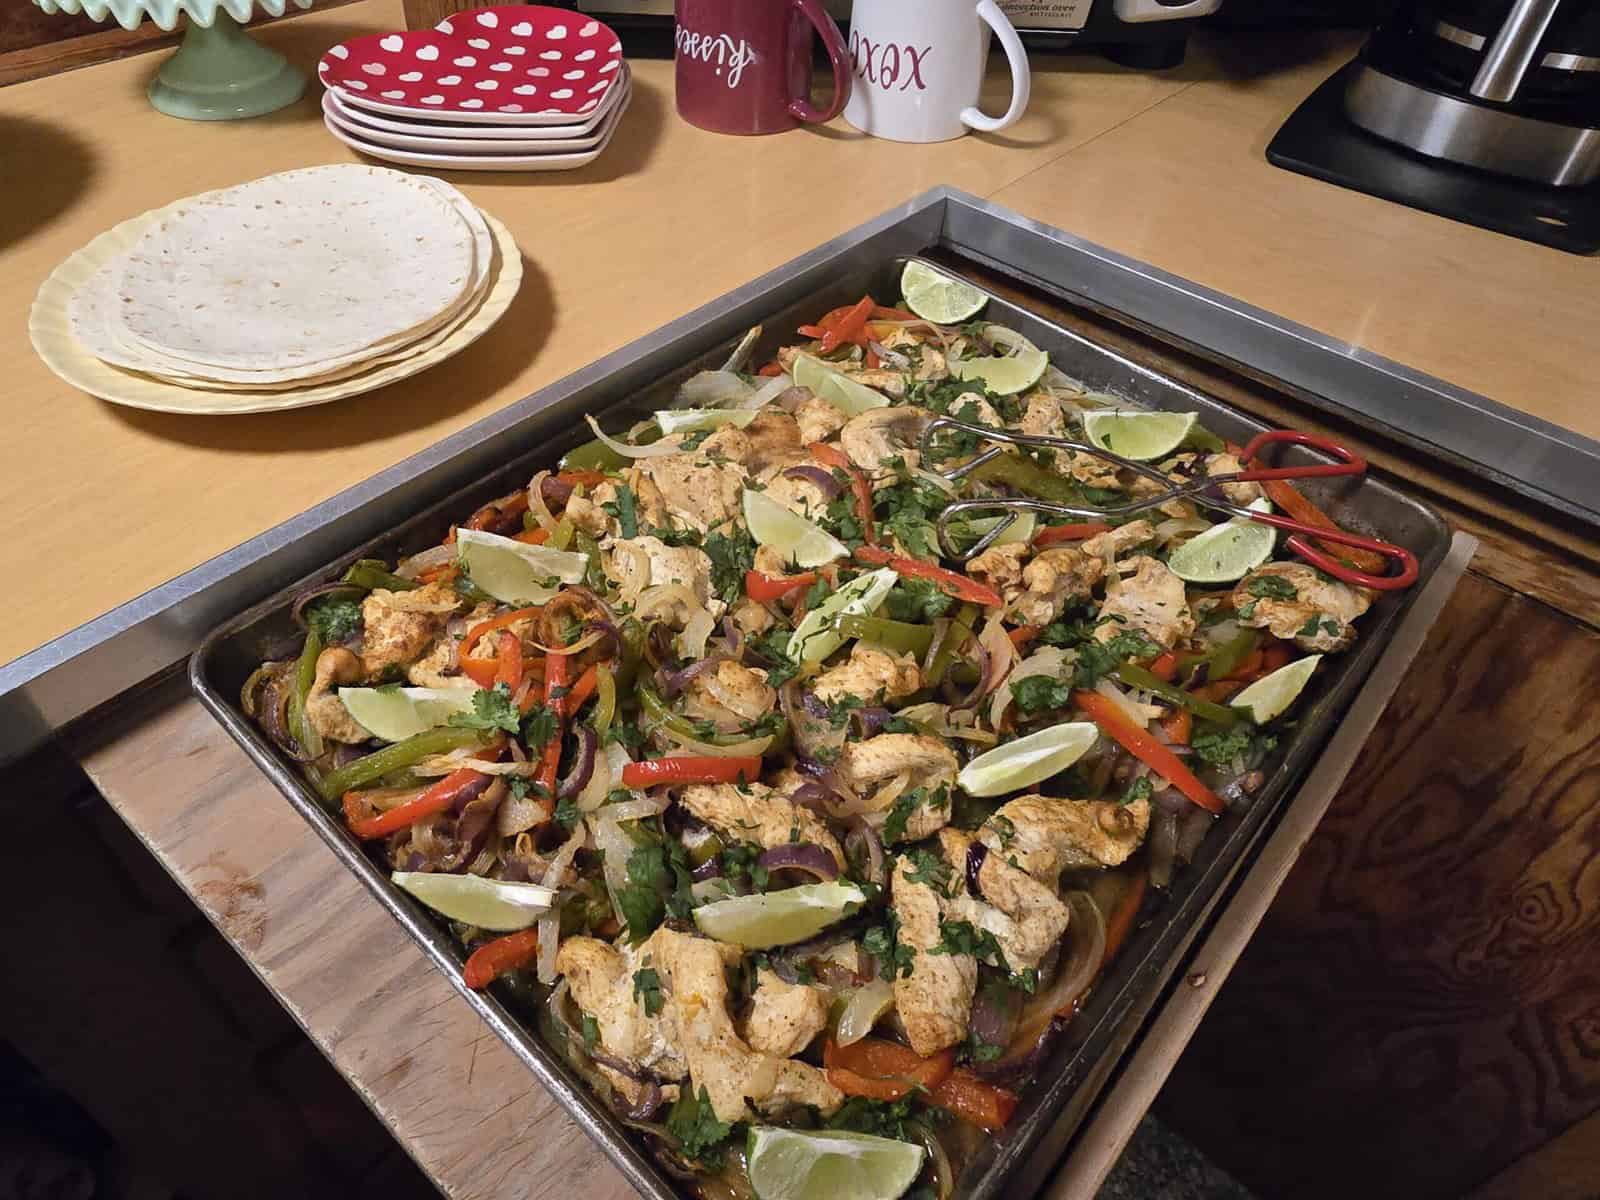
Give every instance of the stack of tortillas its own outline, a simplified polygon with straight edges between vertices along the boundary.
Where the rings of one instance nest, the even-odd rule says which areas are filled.
[[[180,202],[156,215],[126,249],[105,261],[71,293],[64,308],[72,340],[103,363],[165,385],[216,393],[283,393],[372,374],[381,382],[397,373],[388,368],[444,348],[480,310],[506,257],[483,214],[457,189],[438,180],[365,165],[343,164],[285,172]]]

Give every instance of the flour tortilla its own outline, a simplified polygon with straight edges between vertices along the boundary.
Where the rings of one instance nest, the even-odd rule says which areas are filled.
[[[419,179],[386,169],[349,164],[287,172],[203,196],[146,231],[122,259],[115,310],[107,316],[120,340],[156,358],[192,364],[191,372],[319,369],[411,340],[449,319],[465,304],[473,282],[473,234],[458,210],[439,190]]]
[[[345,378],[432,349],[473,316],[497,274],[493,239],[479,211],[456,188],[442,181],[424,178],[419,181],[434,189],[452,206],[473,233],[473,280],[458,309],[446,315],[438,328],[424,330],[420,336],[391,339],[369,350],[325,362],[274,371],[233,371],[222,368],[207,368],[165,355],[157,355],[120,336],[115,320],[120,260],[100,269],[69,301],[69,326],[73,337],[93,355],[115,367],[152,376],[182,386],[221,391],[278,391]]]

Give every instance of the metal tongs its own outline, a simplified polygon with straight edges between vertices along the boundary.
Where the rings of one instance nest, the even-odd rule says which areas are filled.
[[[965,563],[988,549],[1023,512],[1091,519],[1124,519],[1176,500],[1188,500],[1206,509],[1289,532],[1286,546],[1319,570],[1350,585],[1383,591],[1404,590],[1417,580],[1419,567],[1415,556],[1404,547],[1239,506],[1227,500],[1220,490],[1223,484],[1363,475],[1368,462],[1343,445],[1321,436],[1285,430],[1262,432],[1237,455],[1245,465],[1253,462],[1262,449],[1278,443],[1316,448],[1340,460],[1336,463],[1276,468],[1256,468],[1179,483],[1149,463],[1133,461],[1094,445],[1065,438],[1024,434],[939,416],[925,430],[920,441],[924,462],[939,431],[951,431],[974,435],[984,441],[1076,452],[1093,456],[1162,485],[1162,492],[1110,508],[1053,502],[1032,498],[979,498],[954,501],[943,510],[936,524],[941,550],[953,560]],[[1319,550],[1312,540],[1360,548],[1399,564],[1399,573],[1378,576],[1358,570]],[[957,548],[951,537],[950,521],[983,511],[1012,513],[964,551]],[[1006,452],[1004,446],[992,446],[970,461],[942,474],[954,483]]]

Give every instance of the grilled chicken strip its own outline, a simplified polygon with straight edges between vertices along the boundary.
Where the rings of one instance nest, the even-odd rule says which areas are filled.
[[[992,933],[1003,952],[1008,969],[1014,973],[1037,968],[1042,959],[1057,945],[1069,925],[1070,912],[1051,887],[1039,882],[984,846],[979,852],[981,861],[977,874],[979,896],[973,896],[968,882],[969,856],[974,845],[982,845],[972,835],[949,827],[939,832],[941,852],[951,866],[958,891],[946,904],[951,919],[969,921],[974,927]]]
[[[885,733],[863,741],[847,743],[839,757],[838,768],[857,791],[864,795],[901,776],[907,777],[903,793],[920,787],[927,792],[922,801],[909,815],[903,832],[891,840],[914,841],[929,836],[947,824],[950,816],[949,789],[954,783],[959,767],[955,754],[941,739],[911,734]]]
[[[1007,802],[982,825],[978,836],[995,858],[1015,866],[1047,886],[1054,887],[1062,871],[1070,867],[1112,867],[1122,864],[1142,843],[1150,822],[1150,801],[1141,799],[1125,805],[1112,801],[1084,801],[1029,795]]]
[[[911,880],[916,868],[908,857],[897,858],[891,884],[891,905],[897,919],[899,944],[913,950],[910,974],[893,979],[894,1002],[912,1048],[924,1058],[965,1039],[977,980],[977,962],[969,955],[932,953],[942,940],[940,925],[946,899],[928,883]]]
[[[627,944],[625,937],[614,946],[590,937],[576,936],[562,940],[557,956],[556,971],[567,978],[574,1002],[587,1015],[593,1018],[599,1031],[599,1047],[609,1055],[626,1061],[640,1072],[668,1081],[682,1080],[688,1073],[688,1062],[680,1048],[681,1037],[676,1026],[676,1011],[665,1005],[652,1017],[634,994],[634,974],[644,966],[655,966],[657,934],[637,948]],[[620,1072],[601,1066],[608,1078],[632,1101],[638,1098],[639,1083]]]
[[[661,928],[647,942],[662,980],[666,1011],[670,1010],[695,1092],[703,1087],[720,1122],[749,1120],[751,1105],[761,1114],[772,1115],[808,1105],[829,1116],[841,1106],[844,1097],[818,1069],[797,1060],[756,1051],[737,1034],[729,1008],[728,969],[739,963],[743,953],[735,947]]]
[[[914,656],[897,654],[858,640],[852,647],[850,659],[818,675],[813,685],[813,694],[829,704],[845,696],[857,697],[869,705],[903,699],[921,688],[921,672]]]
[[[1343,650],[1355,640],[1354,620],[1370,608],[1371,593],[1321,576],[1313,567],[1297,563],[1273,563],[1248,574],[1235,588],[1231,599],[1243,625],[1267,629],[1276,637],[1294,640],[1302,649],[1325,652]]]
[[[750,783],[742,789],[732,784],[702,784],[685,787],[680,802],[698,819],[731,840],[756,843],[768,849],[789,845],[793,842],[808,842],[822,846],[832,855],[842,868],[846,865],[842,849],[822,819],[809,809],[793,804],[764,784]]]
[[[826,1028],[830,1000],[828,994],[815,987],[784,982],[769,967],[758,970],[752,1006],[743,1030],[745,1040],[754,1051],[788,1059],[799,1054]]]
[[[1126,561],[1135,570],[1131,578],[1113,574],[1107,583],[1107,597],[1099,612],[1103,622],[1097,626],[1094,636],[1099,641],[1108,641],[1124,630],[1134,630],[1168,650],[1194,632],[1195,622],[1189,608],[1184,582],[1163,563],[1152,557],[1140,555]]]

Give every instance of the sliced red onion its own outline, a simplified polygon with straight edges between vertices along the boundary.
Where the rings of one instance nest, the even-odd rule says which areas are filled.
[[[691,870],[691,879],[695,882],[703,882],[721,877],[723,873],[719,857],[713,856]]]
[[[979,663],[980,675],[977,684],[967,697],[961,698],[958,689],[948,674],[943,683],[944,693],[954,711],[974,709],[999,682],[993,657],[979,639],[975,639],[974,644]]]
[[[1248,771],[1224,784],[1219,794],[1229,808],[1235,808],[1244,804],[1265,783],[1265,775],[1260,769]]]
[[[575,798],[589,783],[594,770],[599,741],[598,736],[591,726],[579,723],[574,730],[579,741],[578,759],[570,773],[557,784],[557,800],[569,800]]]
[[[296,624],[303,629],[310,628],[303,612],[307,605],[319,599],[342,594],[352,599],[359,599],[366,594],[363,589],[346,583],[334,581],[312,587],[303,592],[294,600],[291,615]]]
[[[574,485],[567,483],[552,475],[547,475],[540,483],[540,494],[548,505],[555,505],[564,506],[575,490]]]
[[[1177,816],[1190,807],[1195,807],[1182,792],[1173,787],[1165,787],[1154,793],[1152,799],[1156,809]]]
[[[807,400],[813,398],[813,394],[810,389],[799,386],[791,386],[778,394],[771,403],[786,412],[792,412]]]
[[[825,817],[833,815],[828,803],[838,798],[821,784],[814,780],[807,780],[787,795],[789,802],[798,807],[805,807]]]
[[[1180,816],[1176,852],[1177,859],[1184,864],[1190,863],[1215,822],[1214,816],[1198,805],[1190,805],[1188,811]]]
[[[880,835],[874,827],[862,817],[856,815],[846,836],[844,846],[848,859],[855,861],[864,854],[866,861],[867,881],[881,887],[886,883],[885,854]]]
[[[801,705],[808,715],[816,719],[829,719],[831,711],[826,703],[809,690],[801,689],[800,694]]]
[[[818,881],[825,882],[836,880],[839,874],[838,864],[829,851],[813,843],[802,842],[788,844],[763,851],[757,863],[770,871],[783,869],[803,871],[815,877]]]
[[[984,842],[975,839],[969,846],[965,861],[965,874],[967,889],[974,899],[982,899],[980,880],[981,871],[990,850]]]
[[[1069,910],[1070,921],[1064,941],[1066,949],[1054,981],[1024,1002],[1018,1034],[1000,1063],[1030,1055],[1054,1018],[1071,1013],[1096,976],[1104,958],[1106,946],[1106,921],[1100,909],[1086,891],[1071,891],[1063,898]]]
[[[861,797],[835,768],[809,757],[797,754],[795,764],[796,770],[815,780],[847,804],[856,805],[861,804]]]
[[[654,1117],[664,1103],[663,1091],[659,1084],[652,1080],[645,1084],[637,1100],[622,1112],[625,1118],[635,1121],[647,1121]]]
[[[453,814],[458,817],[462,816],[469,805],[483,795],[495,780],[489,775],[481,774],[461,788],[454,800],[452,807]]]
[[[882,706],[867,706],[853,713],[863,738],[874,736],[893,719],[894,714],[887,708]]]
[[[1149,848],[1148,872],[1150,886],[1157,888],[1166,888],[1171,883],[1176,855],[1178,832],[1178,814],[1159,807],[1151,816],[1148,842]]]
[[[945,643],[952,622],[951,618],[941,617],[935,619],[932,625],[933,634],[926,654],[921,664],[921,669],[924,679],[931,670],[933,661]]]
[[[365,756],[369,752],[365,746],[345,743],[339,743],[335,749],[333,757],[333,764],[336,769]]]
[[[980,987],[974,997],[969,1020],[969,1027],[972,1033],[989,1045],[1007,1047],[1011,1045],[1015,1036],[1022,1005],[1019,997],[1009,988]]]
[[[697,661],[678,671],[670,672],[664,669],[658,670],[656,676],[663,698],[670,700],[679,696],[694,678],[723,661],[727,661],[724,655],[712,655]]]
[[[827,470],[819,466],[806,464],[789,467],[781,473],[787,478],[803,480],[814,485],[830,500],[836,498],[842,493],[843,485]]]
[[[889,349],[876,341],[869,341],[868,346],[881,360],[893,366],[904,369],[911,367],[911,360],[905,355]]]
[[[722,625],[722,632],[727,645],[727,651],[732,660],[736,662],[742,662],[745,648],[745,635],[731,615],[724,618]]]

